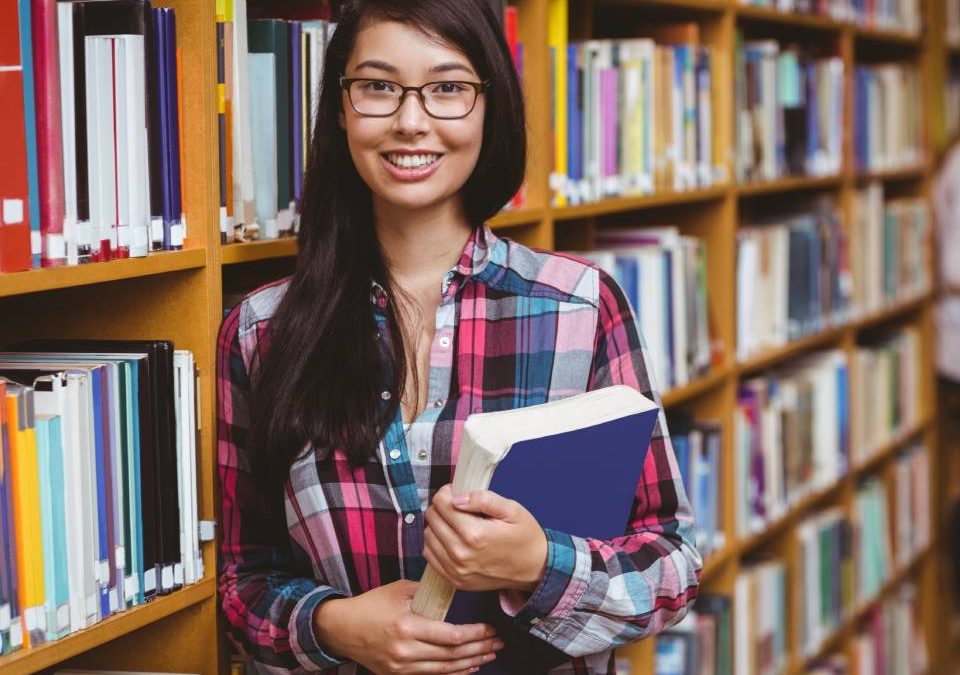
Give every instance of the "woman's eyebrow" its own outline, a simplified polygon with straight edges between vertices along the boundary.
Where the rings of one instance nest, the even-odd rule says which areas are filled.
[[[443,73],[455,71],[462,71],[469,74],[474,74],[473,69],[463,63],[455,62],[446,62],[431,67],[428,72],[435,73]],[[399,72],[397,67],[384,61],[373,59],[369,59],[360,63],[356,66],[356,70],[367,68],[375,69],[394,74]]]

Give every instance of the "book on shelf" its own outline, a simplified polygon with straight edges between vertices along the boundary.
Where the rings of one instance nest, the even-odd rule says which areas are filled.
[[[830,196],[822,196],[808,212],[767,219],[766,223],[745,225],[738,230],[737,238],[737,356],[742,361],[759,352],[778,347],[846,321],[851,315],[850,243],[841,222],[837,206]]]
[[[920,71],[916,65],[902,62],[856,66],[854,77],[854,157],[856,169],[860,172],[885,171],[918,167],[924,160],[923,117],[924,113]]]
[[[837,350],[811,354],[773,372],[744,380],[740,385],[734,417],[735,433],[735,468],[737,532],[742,535],[761,532],[804,498],[833,484],[847,472],[849,464],[849,369],[844,351]]]
[[[787,567],[783,561],[774,559],[749,564],[741,568],[734,583],[733,613],[734,661],[738,675],[758,675],[783,672],[788,661],[787,616]]]
[[[906,326],[879,341],[857,347],[854,353],[854,363],[851,393],[855,406],[852,431],[854,463],[863,463],[901,434],[911,429],[921,421],[920,406],[921,376],[921,336],[918,326]]]
[[[707,286],[706,242],[701,239],[681,234],[678,227],[664,226],[597,231],[594,250],[574,253],[592,262],[615,278],[621,286],[637,317],[651,356],[655,380],[663,390],[682,386],[706,374],[722,357],[722,346],[714,338],[710,320]]]
[[[0,352],[0,444],[3,454],[0,476],[0,527],[5,545],[0,561],[0,641],[5,652],[60,638],[181,586],[199,581],[204,576],[197,505],[198,374],[192,354],[163,341],[49,341],[21,345],[17,351]]]
[[[914,557],[923,551],[931,542],[930,474],[929,455],[925,444],[919,443],[907,448],[898,456],[894,465],[894,493],[895,497],[894,538],[897,565],[902,568],[910,563]]]
[[[488,489],[522,504],[542,526],[578,536],[605,539],[622,536],[627,530],[649,442],[659,409],[638,391],[621,384],[538,405],[523,408],[471,415],[465,423],[459,458],[452,484],[454,495]],[[507,645],[495,661],[482,667],[481,673],[539,672],[570,659],[560,651],[526,632],[502,611],[498,591],[476,593],[456,590],[428,565],[412,603],[413,611],[426,617],[455,623],[490,622]],[[531,480],[541,473],[549,456],[549,481]]]
[[[892,576],[894,571],[894,560],[889,523],[888,502],[888,490],[884,481],[876,477],[871,477],[864,480],[857,490],[854,501],[853,518],[855,548],[854,552],[856,585],[856,601],[860,603],[872,601],[879,593]]]
[[[811,49],[781,43],[775,39],[747,40],[738,34],[735,52],[735,160],[737,181],[742,183],[772,181],[790,176],[838,176],[842,167],[842,136],[844,108],[844,65],[841,56],[822,55]]]
[[[871,610],[853,641],[853,661],[857,675],[881,675],[885,673],[896,673],[900,675],[922,675],[928,671],[929,660],[920,618],[920,609],[915,585],[911,582],[903,585],[890,597]]]
[[[731,604],[729,596],[700,594],[692,608],[681,621],[658,634],[655,639],[654,675],[733,675],[732,657]]]
[[[853,609],[853,530],[842,508],[833,508],[810,516],[800,523],[794,531],[794,537],[797,543],[796,566],[799,611],[795,613],[796,641],[803,656],[815,655],[827,637],[837,630]]]
[[[181,172],[182,142],[181,107],[174,9],[154,8],[146,0],[118,0],[62,2],[51,0],[21,0],[5,25],[9,35],[7,62],[21,68],[4,74],[4,92],[10,125],[4,125],[6,145],[14,151],[1,197],[5,206],[0,237],[0,272],[144,256],[151,251],[181,249],[185,232]],[[32,259],[27,266],[21,225],[30,225]],[[12,60],[15,32],[19,26],[19,62]],[[17,81],[22,85],[22,102],[15,104]],[[26,148],[26,164],[21,166],[19,148]]]
[[[659,192],[705,188],[723,181],[725,176],[716,150],[712,106],[713,70],[712,47],[701,43],[699,25],[692,23],[649,24],[637,38],[593,40],[566,43],[566,31],[558,32],[551,43],[553,86],[554,163],[550,181],[555,206],[593,202],[612,197],[644,196]]]

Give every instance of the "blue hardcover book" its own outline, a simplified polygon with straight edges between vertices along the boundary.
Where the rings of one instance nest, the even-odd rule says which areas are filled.
[[[175,230],[172,234],[172,249],[182,249],[186,224],[183,220],[183,211],[180,175],[181,171],[180,160],[180,132],[178,82],[176,54],[176,16],[174,8],[162,8],[162,16],[164,24],[163,38],[165,42],[163,55],[166,61],[161,67],[165,72],[166,96],[162,100],[168,109],[166,114],[167,118],[168,144],[166,151],[170,154],[168,162],[171,216]]]
[[[98,373],[94,373],[91,378],[94,417],[92,424],[94,433],[97,513],[97,532],[98,586],[100,594],[99,614],[102,619],[111,616],[108,573],[110,556],[108,541],[108,531],[109,511],[107,503],[109,493],[105,462],[105,452],[104,427],[102,423],[102,392],[104,384]]]
[[[60,416],[36,415],[36,428],[41,515],[41,534],[44,563],[44,579],[47,640],[56,640],[69,632],[70,625],[69,602],[69,592],[66,563],[68,558],[66,538],[63,461],[61,439]]]
[[[31,234],[32,267],[37,268],[41,266],[40,207],[38,152],[36,125],[36,111],[34,95],[34,75],[32,37],[32,23],[31,0],[18,0],[19,10],[19,28],[23,84],[24,112],[27,158],[28,188],[28,204]]]
[[[22,641],[19,625],[18,579],[14,541],[12,491],[10,444],[8,437],[9,425],[4,415],[0,413],[0,653],[6,654],[20,648]],[[5,406],[7,401],[0,396],[0,405]],[[0,377],[0,385],[4,384]],[[0,387],[0,395],[4,388]]]
[[[635,508],[636,491],[659,410],[654,403],[629,386],[617,385],[556,401],[517,409],[471,415],[466,421],[453,487],[455,495],[486,488],[521,503],[543,527],[582,537],[613,539],[630,531],[630,521]],[[571,657],[525,631],[517,621],[502,612],[498,592],[456,592],[428,566],[414,602],[414,611],[453,623],[487,622],[495,626],[505,645],[494,662],[482,666],[480,672],[486,675],[545,672]]]
[[[576,194],[575,204],[580,202],[579,183],[583,176],[582,161],[582,119],[581,115],[582,103],[580,88],[581,81],[578,67],[577,56],[579,45],[571,42],[567,47],[568,53],[567,57],[568,127],[568,164],[567,168],[568,178],[568,196]]]
[[[639,273],[639,261],[636,255],[618,255],[615,257],[616,271],[615,276],[622,288],[635,314],[639,315],[640,308],[638,279]]]

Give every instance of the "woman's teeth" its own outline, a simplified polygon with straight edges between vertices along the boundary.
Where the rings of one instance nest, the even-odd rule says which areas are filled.
[[[432,154],[410,155],[394,153],[389,153],[385,156],[389,162],[398,167],[407,169],[416,168],[421,168],[435,162],[440,156],[436,154]]]

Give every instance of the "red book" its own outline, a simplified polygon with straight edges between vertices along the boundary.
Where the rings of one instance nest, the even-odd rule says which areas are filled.
[[[2,2],[0,6],[0,147],[3,153],[3,166],[0,172],[0,272],[7,272],[27,270],[31,268],[31,256],[28,195],[27,160],[23,95],[23,78],[20,48],[18,8],[16,2]]]
[[[64,265],[66,252],[64,238],[65,197],[60,94],[57,16],[57,0],[31,0],[34,79],[37,131],[38,169],[40,188],[40,227],[42,238],[42,266],[47,267]]]

